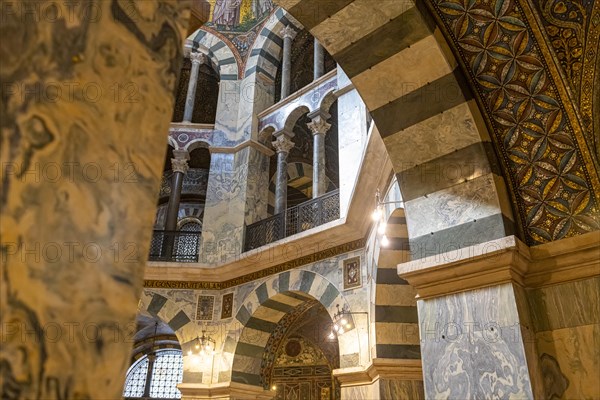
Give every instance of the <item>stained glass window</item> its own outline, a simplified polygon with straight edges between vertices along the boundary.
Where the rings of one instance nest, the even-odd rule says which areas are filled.
[[[183,370],[183,361],[182,352],[177,349],[169,349],[156,351],[156,358],[153,365],[151,374],[150,393],[150,398],[175,399],[181,398],[181,394],[176,387],[177,384],[182,382]],[[146,355],[133,364],[128,371],[123,396],[126,398],[142,398],[148,377],[149,360]]]

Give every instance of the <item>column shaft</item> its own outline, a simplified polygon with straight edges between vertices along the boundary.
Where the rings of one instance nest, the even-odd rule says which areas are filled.
[[[275,214],[278,214],[286,210],[287,206],[287,185],[288,181],[287,176],[287,158],[288,154],[284,152],[279,152],[277,155],[277,175],[276,179],[275,202]]]
[[[200,53],[191,53],[190,57],[192,62],[192,64],[186,97],[183,122],[192,122],[196,92],[199,72],[200,65],[204,60],[204,56]]]
[[[313,192],[312,194],[313,198],[321,197],[327,190],[326,175],[325,135],[331,127],[331,125],[325,121],[331,116],[322,110],[317,110],[307,115],[311,118],[311,122],[307,124],[313,135]]]
[[[326,181],[325,147],[325,133],[317,133],[313,135],[313,198],[317,198],[325,194],[327,186]]]
[[[174,171],[171,182],[171,191],[168,204],[165,226],[165,231],[175,231],[177,227],[177,222],[182,188],[184,173],[180,171]]]
[[[323,48],[316,38],[314,40],[314,81],[324,75],[324,53]]]
[[[290,89],[291,59],[291,51],[293,36],[295,32],[292,28],[288,26],[282,30],[283,39],[284,43],[283,45],[282,68],[281,93],[281,101],[290,95]]]
[[[295,144],[290,140],[294,133],[281,131],[275,134],[276,140],[272,143],[277,152],[277,172],[276,179],[275,202],[275,215],[285,211],[287,207],[287,193],[288,175],[287,171],[288,167],[287,160],[288,154]]]

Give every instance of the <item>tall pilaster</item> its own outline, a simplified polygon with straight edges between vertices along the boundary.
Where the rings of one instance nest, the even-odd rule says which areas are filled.
[[[174,158],[171,159],[173,174],[171,184],[171,191],[167,211],[165,226],[165,231],[175,231],[177,227],[177,220],[183,182],[184,176],[189,167],[187,162],[190,158],[189,153],[185,150],[174,150]]]
[[[523,285],[527,280],[526,272],[531,270],[531,256],[527,247],[512,235],[504,238],[412,261],[398,265],[399,275],[415,288],[419,298],[417,302],[420,328],[420,341],[425,393],[425,398],[516,398],[520,399],[551,398],[543,395],[543,380],[534,341],[532,321],[527,304],[527,294]]]
[[[277,172],[276,179],[275,202],[275,215],[285,211],[287,207],[287,186],[288,182],[287,161],[288,154],[294,145],[293,141],[291,139],[294,135],[292,132],[280,131],[274,134],[276,140],[272,142],[273,146],[277,153]]]
[[[331,127],[331,124],[326,122],[331,116],[327,113],[321,110],[317,110],[307,115],[311,120],[311,122],[307,124],[313,135],[313,186],[312,195],[314,199],[325,194],[327,188],[326,177],[325,142],[325,135]]]
[[[193,114],[196,93],[199,71],[200,65],[204,63],[207,57],[204,54],[196,52],[190,52],[190,59],[192,64],[186,97],[183,122],[191,122]]]
[[[324,51],[322,46],[315,37],[314,42],[314,81],[324,75]]]
[[[291,26],[287,26],[282,29],[281,33],[284,42],[283,46],[282,69],[281,92],[281,99],[288,97],[290,93],[290,84],[291,62],[291,53],[292,41],[296,34],[296,32]]]

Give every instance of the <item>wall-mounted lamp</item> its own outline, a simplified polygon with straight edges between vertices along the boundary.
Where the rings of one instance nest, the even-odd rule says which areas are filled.
[[[383,206],[389,204],[403,204],[403,201],[389,201],[385,202],[381,201],[381,197],[379,189],[377,189],[375,197],[376,202],[375,209],[372,214],[372,218],[377,224],[377,233],[381,238],[381,246],[385,247],[389,246],[389,240],[386,235],[386,230],[387,226],[386,217]]]

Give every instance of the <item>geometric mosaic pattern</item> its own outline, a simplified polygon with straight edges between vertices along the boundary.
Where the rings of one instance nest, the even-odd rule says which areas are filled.
[[[561,101],[557,87],[543,62],[543,56],[517,0],[482,1],[452,0],[434,0],[433,4],[468,70],[494,128],[496,143],[501,150],[512,183],[529,240],[532,244],[549,242],[599,229],[597,197],[594,191],[594,183],[597,177],[589,158],[589,153],[584,154],[571,120]]]

